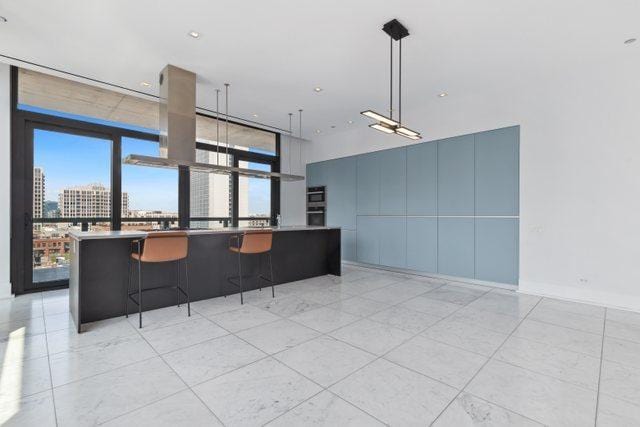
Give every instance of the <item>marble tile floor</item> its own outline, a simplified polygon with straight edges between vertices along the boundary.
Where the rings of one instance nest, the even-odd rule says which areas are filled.
[[[89,324],[86,331],[78,336],[68,315],[68,294],[65,289],[0,301],[0,425],[33,426],[217,426],[345,426],[544,426],[640,426],[640,314],[526,295],[507,290],[413,276],[345,265],[342,277],[325,276],[277,286],[275,300],[268,291],[247,293],[244,307],[237,296],[194,302],[191,317],[187,317],[185,307],[170,307],[143,314],[144,329],[136,328],[136,318],[118,318]]]

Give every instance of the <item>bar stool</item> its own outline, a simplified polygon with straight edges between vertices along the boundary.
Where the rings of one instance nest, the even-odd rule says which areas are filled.
[[[148,234],[146,238],[132,241],[131,244],[131,252],[129,260],[129,271],[127,289],[125,297],[125,314],[128,319],[128,301],[130,300],[138,305],[139,317],[139,328],[142,328],[142,292],[166,288],[176,288],[177,298],[177,305],[180,306],[180,292],[187,298],[188,316],[190,316],[190,304],[188,274],[188,235],[184,232],[153,232]],[[166,263],[169,262],[176,262],[176,285],[163,285],[142,289],[142,265],[145,263]],[[138,289],[131,291],[131,281],[132,267],[137,260],[138,270]],[[186,292],[180,285],[180,261],[184,261],[185,274],[186,278]],[[137,293],[137,302],[134,297]]]
[[[272,297],[275,297],[271,253],[273,232],[269,231],[247,231],[240,235],[232,235],[229,240],[229,249],[230,253],[237,253],[238,259],[238,276],[228,276],[227,281],[240,289],[241,299],[241,304],[243,304],[243,294],[242,255],[259,255],[258,278],[263,280],[271,285],[272,293]],[[263,255],[267,255],[269,266],[269,278],[267,278],[260,272],[262,265],[262,261]],[[238,282],[234,281],[238,278]],[[262,290],[262,285],[259,289]]]

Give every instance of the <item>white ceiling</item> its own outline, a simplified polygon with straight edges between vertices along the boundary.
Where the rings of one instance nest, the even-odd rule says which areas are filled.
[[[625,39],[640,36],[640,2],[636,0],[410,0],[234,1],[184,0],[180,1],[124,0],[95,1],[79,0],[0,0],[0,14],[9,20],[0,24],[0,53],[139,90],[157,94],[157,74],[168,62],[198,73],[198,106],[215,108],[215,89],[231,82],[230,114],[288,129],[288,113],[304,108],[305,137],[320,129],[326,134],[349,127],[347,120],[356,120],[355,127],[369,123],[358,112],[371,107],[383,112],[388,102],[388,37],[379,29],[386,20],[397,17],[412,33],[404,42],[404,115],[408,126],[419,118],[411,116],[412,107],[420,105],[423,112],[439,108],[440,103],[462,98],[486,99],[486,103],[498,103],[514,93],[533,96],[550,87],[562,88],[562,82],[586,74],[604,79],[614,78],[616,67],[633,67],[640,72],[640,41],[631,45],[622,44]],[[197,40],[186,35],[192,29],[202,33]],[[151,88],[140,87],[140,81],[151,82]],[[450,93],[446,99],[436,97],[442,91]],[[317,85],[325,89],[319,94],[312,91]]]

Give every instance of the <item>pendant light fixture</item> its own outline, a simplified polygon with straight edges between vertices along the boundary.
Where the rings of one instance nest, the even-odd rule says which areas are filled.
[[[389,134],[396,134],[414,140],[422,139],[420,133],[412,130],[402,124],[402,39],[409,35],[408,31],[398,20],[394,19],[385,24],[382,28],[384,32],[390,36],[390,88],[389,117],[371,110],[362,111],[361,114],[377,121],[378,122],[368,126],[374,129]],[[394,41],[398,43],[399,47],[398,107],[398,120],[393,119],[393,49]]]

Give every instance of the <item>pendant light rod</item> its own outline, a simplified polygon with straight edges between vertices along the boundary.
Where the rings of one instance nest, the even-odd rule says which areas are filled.
[[[302,114],[303,110],[301,109],[299,109],[299,137],[302,138]]]
[[[390,95],[389,114],[391,119],[393,119],[393,37],[390,36]]]
[[[219,139],[220,141],[219,132],[219,99],[220,89],[216,89],[216,164],[219,165]]]
[[[230,83],[225,83],[225,134],[226,156],[226,166],[229,166],[229,157],[228,153],[229,147],[229,130],[228,126],[229,124],[228,115],[229,93],[229,89]]]
[[[293,113],[289,113],[289,134],[288,138],[289,142],[289,151],[288,155],[289,159],[288,158],[289,164],[289,172],[291,175],[292,168],[291,168],[292,148],[291,150],[292,144],[292,117]]]
[[[399,115],[398,116],[398,120],[402,125],[402,39],[400,39],[399,42],[399,73],[398,71],[399,76],[398,77],[399,81],[398,100],[399,107],[398,110]]]

